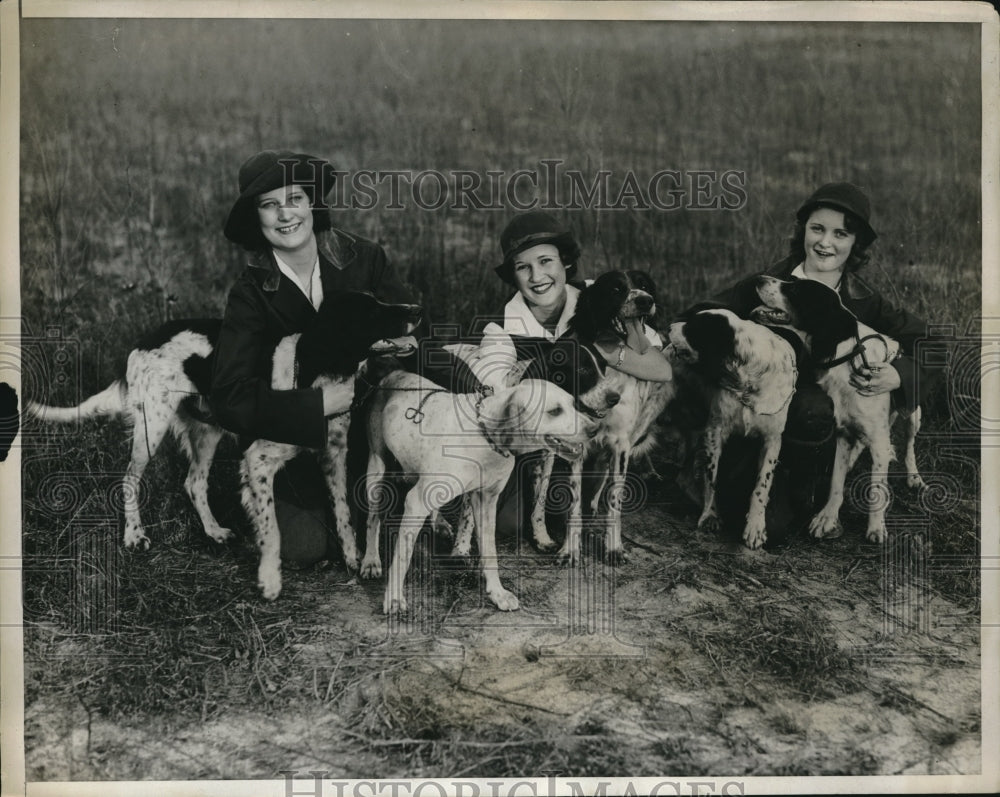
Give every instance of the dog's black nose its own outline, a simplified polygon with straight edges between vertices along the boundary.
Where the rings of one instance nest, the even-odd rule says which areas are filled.
[[[649,312],[652,308],[654,304],[653,299],[647,295],[640,295],[636,297],[635,303],[638,310],[645,312]]]
[[[613,391],[609,391],[605,396],[605,401],[608,407],[612,407],[616,406],[619,402],[621,397],[619,393]]]

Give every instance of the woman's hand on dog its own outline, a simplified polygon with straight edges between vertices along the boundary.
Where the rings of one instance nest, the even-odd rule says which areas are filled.
[[[871,368],[863,367],[851,375],[850,383],[860,395],[872,396],[890,392],[900,387],[901,379],[897,370],[889,364],[871,366]]]

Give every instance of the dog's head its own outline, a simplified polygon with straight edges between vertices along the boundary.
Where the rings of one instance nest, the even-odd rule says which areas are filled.
[[[591,343],[604,334],[612,333],[624,340],[626,336],[622,322],[633,319],[649,319],[656,313],[655,284],[646,272],[634,271],[610,271],[601,275],[591,284],[581,291],[570,326],[581,340]]]
[[[577,410],[594,419],[601,418],[619,402],[620,395],[609,387],[604,379],[607,369],[606,361],[595,346],[580,341],[572,337],[564,337],[552,342],[539,343],[537,354],[529,361],[523,378],[547,380],[565,390],[574,397]]]
[[[315,320],[319,333],[317,337],[324,338],[324,345],[341,348],[359,362],[370,354],[404,354],[409,352],[399,350],[405,345],[393,340],[411,335],[420,321],[423,313],[421,306],[410,304],[389,304],[381,301],[369,293],[349,291],[337,291],[325,297]]]
[[[762,304],[751,313],[752,320],[767,325],[791,327],[811,336],[827,331],[832,327],[845,333],[843,337],[850,337],[856,330],[856,318],[843,304],[837,291],[818,281],[809,279],[784,281],[768,275],[760,275],[756,280],[756,292]]]
[[[760,275],[756,280],[756,292],[763,305],[752,311],[751,318],[758,323],[770,326],[786,327],[801,333],[814,356],[821,359],[831,356],[840,341],[853,337],[857,331],[857,319],[843,304],[837,291],[822,283],[811,279],[784,281],[768,275]]]
[[[788,342],[755,322],[743,320],[730,310],[717,308],[700,311],[671,325],[669,332],[668,354],[687,365],[710,385],[734,391],[752,400],[754,408],[760,412],[771,412],[770,405],[776,401],[783,402],[795,380],[794,353]]]
[[[300,384],[311,384],[316,375],[323,374],[344,378],[353,375],[368,357],[374,355],[392,355],[405,356],[416,350],[416,341],[408,336],[420,321],[422,310],[418,305],[383,303],[367,292],[333,291],[327,294],[309,329],[298,339],[295,355],[299,370]]]
[[[571,462],[583,456],[592,428],[585,417],[576,410],[574,399],[568,392],[548,381],[536,379],[525,379],[505,394],[502,398],[500,417],[492,422],[494,440],[501,449],[524,452],[545,449]]]

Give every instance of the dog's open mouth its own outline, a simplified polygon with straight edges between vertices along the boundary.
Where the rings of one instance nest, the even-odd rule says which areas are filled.
[[[392,355],[401,356],[413,353],[417,348],[417,341],[411,336],[405,336],[396,338],[385,338],[375,342],[370,348],[369,352],[374,355]]]
[[[762,305],[753,310],[750,315],[751,319],[755,322],[761,324],[788,324],[792,321],[790,315],[784,310]]]
[[[602,419],[606,417],[610,408],[603,408],[593,407],[579,400],[576,403],[576,409],[588,417],[594,419]]]
[[[559,437],[554,435],[545,435],[544,438],[547,446],[555,453],[564,458],[572,460],[580,458],[584,452],[584,446],[582,443],[566,441]]]

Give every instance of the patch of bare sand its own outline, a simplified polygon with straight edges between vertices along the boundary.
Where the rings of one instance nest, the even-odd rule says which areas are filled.
[[[616,569],[589,557],[574,571],[508,542],[501,548],[501,577],[521,597],[521,612],[499,613],[485,599],[478,579],[418,553],[411,613],[398,624],[381,616],[382,583],[350,583],[335,572],[292,575],[286,588],[308,591],[316,605],[308,618],[291,618],[314,633],[297,647],[292,670],[269,705],[229,705],[205,722],[180,718],[118,724],[40,699],[28,707],[29,773],[36,779],[264,778],[284,769],[320,769],[338,777],[456,774],[394,754],[401,744],[431,742],[460,750],[528,744],[566,775],[604,773],[774,775],[976,773],[980,768],[980,669],[977,619],[913,578],[903,585],[910,597],[896,605],[876,556],[860,553],[857,539],[821,545],[805,541],[776,552],[746,556],[682,528],[664,511],[654,509],[625,519],[631,561]],[[914,599],[925,613],[915,622]]]

